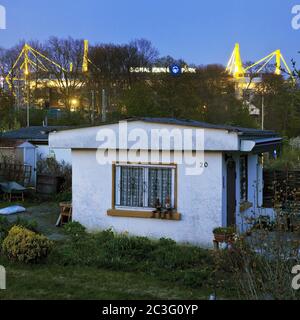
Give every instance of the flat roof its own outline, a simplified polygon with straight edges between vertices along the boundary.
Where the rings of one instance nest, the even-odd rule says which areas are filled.
[[[186,126],[197,127],[201,128],[214,129],[233,131],[241,133],[244,135],[259,136],[280,136],[273,131],[265,130],[261,130],[253,128],[245,128],[237,126],[226,125],[214,124],[199,121],[195,120],[182,119],[170,118],[153,118],[144,117],[140,118],[131,118],[126,121],[141,121],[149,123],[157,123],[173,125]]]
[[[32,127],[19,128],[21,129],[11,131],[3,132],[5,133],[0,133],[0,138],[3,139],[28,140],[31,141],[48,141],[49,134],[54,131],[57,131],[69,129],[71,128],[67,126],[46,126],[48,127],[40,126],[30,126]]]
[[[81,129],[97,127],[116,124],[122,121],[135,122],[142,121],[140,122],[150,123],[171,125],[180,126],[194,127],[208,129],[224,130],[229,131],[240,133],[244,138],[263,137],[261,138],[268,137],[280,137],[275,131],[267,130],[263,130],[252,128],[245,128],[237,126],[233,126],[224,124],[225,125],[219,124],[215,124],[193,120],[187,119],[167,118],[159,117],[161,118],[141,117],[135,117],[131,118],[121,119],[118,121],[102,123],[97,125],[82,126],[61,128],[53,131],[60,131]]]

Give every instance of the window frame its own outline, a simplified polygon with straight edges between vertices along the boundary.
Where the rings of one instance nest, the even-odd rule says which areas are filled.
[[[117,205],[117,203],[120,203],[121,195],[120,188],[116,187],[119,185],[121,177],[121,167],[142,168],[144,169],[144,179],[148,189],[149,183],[149,169],[153,168],[154,169],[172,169],[172,177],[171,186],[172,190],[171,201],[171,206],[173,210],[177,209],[177,165],[149,164],[140,164],[116,163],[113,167],[113,208],[117,210],[132,211],[151,212],[157,208],[148,207],[149,196],[149,192],[144,192],[144,199],[143,197],[144,204],[148,205],[144,207],[130,207]]]

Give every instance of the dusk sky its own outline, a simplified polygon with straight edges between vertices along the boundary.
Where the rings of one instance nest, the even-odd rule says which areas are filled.
[[[300,51],[300,31],[293,30],[291,26],[292,15],[291,11],[294,4],[300,4],[300,0],[212,0],[208,1],[190,0],[89,0],[82,1],[74,0],[53,0],[49,1],[35,0],[0,0],[0,4],[5,6],[7,11],[7,30],[0,30],[0,46],[5,47],[12,46],[22,39],[29,40],[44,40],[52,35],[62,37],[87,38],[93,43],[125,43],[136,38],[147,38],[158,48],[161,55],[171,55],[177,58],[182,58],[191,63],[201,64],[216,63],[226,64],[235,43],[240,41],[243,61],[255,61],[265,56],[279,47],[288,61],[292,58],[300,61],[300,55],[296,52]]]

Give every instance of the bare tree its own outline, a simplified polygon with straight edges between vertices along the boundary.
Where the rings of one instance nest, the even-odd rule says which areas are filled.
[[[49,58],[56,64],[48,63],[49,75],[54,78],[57,83],[57,90],[61,95],[65,106],[70,110],[72,100],[76,95],[80,89],[82,89],[85,84],[86,76],[82,71],[84,48],[83,40],[75,40],[71,38],[65,39],[60,39],[52,36],[46,44],[45,49]]]

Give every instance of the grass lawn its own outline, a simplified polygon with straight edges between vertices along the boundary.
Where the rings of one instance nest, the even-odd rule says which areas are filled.
[[[72,299],[97,300],[115,299],[122,300],[129,300],[140,299],[144,300],[153,299],[173,299],[177,300],[188,299],[196,300],[201,299],[207,299],[211,293],[206,290],[196,289],[191,289],[181,286],[177,286],[172,283],[157,280],[152,276],[146,275],[142,273],[131,273],[111,271],[104,270],[91,267],[67,267],[47,265],[28,266],[19,264],[8,263],[0,259],[0,264],[6,266],[7,270],[7,291],[0,291],[0,300],[17,300],[21,299],[32,300],[36,299],[49,300],[61,299],[62,300]]]

